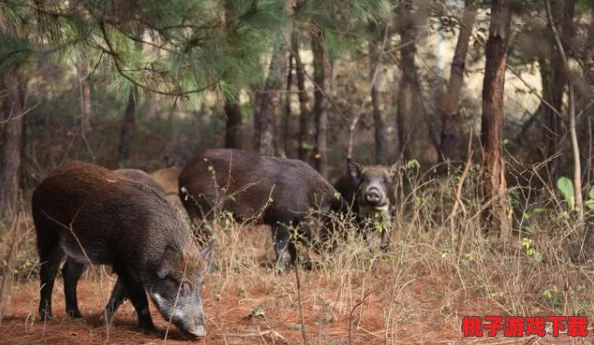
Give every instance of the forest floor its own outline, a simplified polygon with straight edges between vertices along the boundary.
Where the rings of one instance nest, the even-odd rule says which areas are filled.
[[[295,271],[291,270],[283,274],[276,274],[268,268],[271,254],[269,232],[248,228],[227,239],[214,256],[221,268],[208,276],[203,291],[204,308],[207,320],[208,336],[194,341],[185,338],[175,327],[171,326],[166,338],[140,333],[135,328],[135,313],[130,303],[126,302],[118,312],[115,321],[109,328],[101,325],[99,318],[116,278],[100,268],[90,269],[80,282],[78,288],[79,305],[84,317],[80,320],[69,319],[65,314],[62,280],[57,281],[53,293],[53,320],[44,322],[38,320],[39,282],[35,277],[14,283],[0,330],[0,344],[28,345],[37,344],[190,344],[304,344],[299,306],[303,308],[305,331],[308,344],[483,344],[551,344],[594,343],[594,337],[570,338],[565,333],[554,339],[548,329],[546,337],[506,338],[502,336],[464,338],[460,329],[463,316],[510,315],[504,296],[483,293],[465,283],[456,280],[455,275],[436,268],[425,270],[407,258],[409,269],[399,275],[392,261],[374,255],[372,265],[364,260],[330,264],[311,271],[300,270],[302,303],[299,302]],[[151,305],[151,313],[158,329],[164,334],[168,324]],[[551,310],[541,309],[545,315],[556,314]],[[589,328],[590,335],[594,335],[594,330]],[[522,296],[526,301],[531,296]],[[374,267],[366,270],[360,267]]]

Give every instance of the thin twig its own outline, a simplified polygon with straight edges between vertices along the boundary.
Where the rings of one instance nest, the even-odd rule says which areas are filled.
[[[364,303],[367,298],[373,293],[379,289],[378,287],[367,292],[363,297],[360,302],[359,302],[354,306],[349,314],[349,326],[348,333],[349,341],[349,345],[353,345],[352,338],[352,326],[353,320],[352,320],[355,310]]]
[[[301,288],[299,270],[299,260],[297,259],[294,266],[295,268],[295,274],[297,287],[298,303],[299,310],[300,316],[301,330],[303,342],[304,345],[307,345],[308,343],[305,326],[305,320],[303,310],[303,301],[302,299]]]

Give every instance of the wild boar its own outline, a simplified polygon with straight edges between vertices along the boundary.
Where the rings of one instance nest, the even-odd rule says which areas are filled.
[[[248,151],[233,149],[207,149],[191,160],[181,171],[179,177],[180,198],[191,218],[195,220],[211,220],[217,210],[230,212],[238,219],[250,219],[271,226],[278,268],[285,268],[281,258],[287,249],[294,264],[297,253],[289,228],[299,229],[299,234],[308,241],[312,241],[312,231],[305,226],[297,227],[312,208],[318,208],[330,211],[338,211],[345,203],[331,184],[304,161],[263,156]]]
[[[113,170],[115,172],[133,180],[139,182],[143,183],[154,188],[163,195],[167,195],[166,191],[163,186],[156,181],[153,177],[144,171],[138,169],[124,168]]]
[[[341,177],[334,185],[337,190],[350,205],[359,226],[368,245],[372,248],[373,236],[373,230],[381,230],[382,235],[380,248],[384,251],[387,251],[389,244],[389,237],[391,229],[391,221],[393,217],[393,210],[395,203],[395,179],[397,163],[390,167],[378,165],[362,166],[351,158],[347,158],[347,174]]]
[[[164,189],[166,193],[169,200],[180,209],[184,210],[184,207],[179,197],[178,179],[180,172],[182,168],[178,166],[174,166],[157,170],[150,173],[151,177],[161,185]]]
[[[61,261],[67,257],[62,270],[67,314],[77,318],[82,317],[77,300],[76,288],[78,280],[89,264],[102,264],[111,266],[118,278],[104,313],[105,321],[110,323],[116,310],[126,297],[130,299],[137,313],[139,329],[149,332],[156,332],[150,313],[146,293],[152,298],[157,308],[166,320],[170,319],[184,333],[191,336],[204,336],[206,332],[201,293],[204,275],[210,260],[211,244],[202,253],[192,240],[192,234],[182,214],[161,194],[151,187],[124,177],[117,173],[96,165],[75,161],[54,170],[35,190],[32,197],[32,213],[36,230],[38,252],[40,260],[40,279],[41,283],[39,312],[41,319],[46,320],[52,318],[51,297],[54,283]]]

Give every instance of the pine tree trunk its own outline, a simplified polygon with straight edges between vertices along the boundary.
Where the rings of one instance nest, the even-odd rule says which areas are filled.
[[[314,82],[315,86],[314,97],[314,112],[316,125],[315,136],[315,145],[314,156],[316,169],[323,177],[327,178],[327,126],[328,122],[326,104],[327,102],[326,97],[329,91],[329,83],[330,63],[327,49],[323,41],[321,32],[312,34],[312,45],[314,72]]]
[[[244,149],[243,126],[243,121],[241,107],[239,99],[240,95],[240,92],[238,88],[237,92],[233,93],[227,97],[224,102],[224,109],[226,116],[226,126],[225,147],[227,148]],[[237,20],[237,14],[235,8],[234,1],[230,0],[225,0],[224,4],[225,8],[225,18],[227,27]]]
[[[135,130],[136,126],[135,118],[136,104],[135,96],[133,91],[130,91],[129,95],[128,102],[124,116],[121,123],[121,136],[120,143],[118,149],[118,160],[121,165],[124,161],[129,159],[130,155],[130,150],[131,144]]]
[[[464,141],[462,137],[463,130],[462,125],[462,120],[459,113],[459,105],[464,76],[465,62],[469,46],[470,39],[477,12],[478,4],[478,0],[466,0],[465,3],[460,31],[456,45],[446,92],[441,109],[442,127],[440,137],[440,159],[445,161],[450,160],[462,160],[463,146]]]
[[[542,110],[542,128],[540,132],[542,137],[540,142],[544,146],[539,148],[543,155],[543,156],[538,159],[546,160],[551,154],[551,152],[555,152],[556,139],[552,131],[555,126],[550,124],[556,123],[556,115],[554,111],[551,107],[553,103],[552,98],[552,84],[553,78],[550,60],[543,57],[538,59],[541,79],[543,103],[546,102]],[[548,165],[549,172],[552,172],[552,164]]]
[[[243,122],[241,108],[239,101],[239,95],[231,95],[229,98],[225,99],[224,109],[226,116],[226,128],[225,147],[228,148],[243,149]]]
[[[587,81],[589,85],[594,85],[594,16],[590,16],[590,22],[588,26],[587,38],[583,49],[581,58],[584,65],[584,76]]]
[[[0,131],[2,138],[0,141],[2,144],[0,155],[0,223],[10,224],[17,211],[17,207],[21,161],[23,127],[24,87],[17,71],[17,67],[6,72],[2,80],[0,80],[0,94],[2,94],[0,101],[1,120]]]
[[[491,10],[491,22],[489,30],[489,36],[486,47],[486,62],[482,96],[483,100],[482,109],[481,135],[483,150],[483,164],[481,172],[482,195],[487,206],[483,214],[484,228],[485,233],[489,233],[509,235],[510,226],[507,215],[508,205],[506,195],[505,166],[502,148],[502,131],[504,115],[504,81],[506,66],[508,38],[510,33],[511,17],[510,0],[493,0]]]
[[[298,158],[303,161],[308,161],[309,133],[309,117],[310,115],[308,109],[308,96],[305,87],[305,71],[303,63],[300,56],[298,39],[296,30],[292,32],[291,39],[292,54],[293,54],[295,61],[295,69],[297,82],[299,105],[299,120],[298,153]]]
[[[417,31],[414,24],[413,14],[411,10],[412,4],[408,1],[401,2],[401,12],[399,18],[399,31],[401,39],[401,46],[400,50],[401,62],[401,77],[398,91],[396,124],[398,136],[398,145],[401,158],[408,160],[412,158],[411,151],[411,140],[415,125],[414,122],[414,111],[415,89],[417,74],[417,68],[415,64],[416,45]]]
[[[544,129],[545,135],[545,145],[547,158],[554,156],[559,149],[558,142],[563,134],[562,120],[559,116],[563,111],[563,99],[568,79],[563,60],[558,49],[553,49],[551,55],[551,71],[552,75],[551,82],[551,88],[549,96],[551,105],[556,111],[549,109],[545,112],[545,123],[547,127]],[[564,49],[567,49],[567,44],[572,35],[572,24],[575,11],[575,1],[570,0],[564,1],[555,1],[551,2],[552,10],[552,16],[556,27],[559,27],[560,35],[562,36]],[[549,172],[550,176],[556,176],[559,160],[555,159],[549,162]],[[555,46],[554,38],[552,39],[551,46]]]
[[[293,75],[293,58],[292,54],[289,54],[289,66],[287,74],[287,80],[286,91],[284,101],[283,113],[284,117],[283,128],[283,149],[286,156],[289,157],[290,155],[290,132],[291,110],[291,94]]]
[[[375,150],[376,164],[382,164],[386,162],[386,145],[385,128],[385,124],[381,112],[379,103],[380,103],[377,87],[375,84],[371,88],[371,96],[373,112],[374,126]]]
[[[256,99],[257,104],[254,116],[255,140],[255,151],[262,155],[268,155],[270,156],[274,154],[274,119],[279,101],[280,95],[280,91],[283,86],[284,75],[287,51],[287,44],[284,32],[279,32],[277,36],[270,64],[268,76],[263,91],[257,92]]]
[[[375,71],[379,68],[381,63],[380,58],[381,53],[378,49],[378,40],[371,39],[369,42],[370,68],[371,88],[370,92],[371,96],[374,127],[375,149],[375,160],[377,164],[385,163],[386,155],[386,141],[385,124],[382,117],[380,106],[379,92],[377,86],[377,79],[375,76],[380,73]]]

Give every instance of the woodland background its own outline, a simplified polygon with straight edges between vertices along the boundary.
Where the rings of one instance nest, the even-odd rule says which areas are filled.
[[[450,283],[467,287],[477,280],[491,287],[514,281],[501,289],[517,296],[502,303],[489,287],[489,298],[507,311],[526,311],[531,303],[573,311],[594,310],[580,289],[588,285],[593,244],[590,221],[593,204],[594,112],[594,2],[586,0],[322,0],[144,0],[0,0],[0,232],[9,234],[20,212],[27,212],[31,190],[55,167],[70,159],[81,159],[111,168],[132,167],[152,171],[169,165],[181,165],[202,149],[210,147],[246,148],[263,154],[303,159],[332,182],[346,170],[345,157],[352,156],[363,163],[402,164],[399,229],[409,229],[401,248],[413,267],[427,263],[420,271],[446,271]],[[413,258],[429,249],[435,260]],[[550,276],[560,270],[575,272],[575,276]],[[11,248],[10,236],[4,235],[4,247]],[[522,268],[509,273],[510,261]],[[483,234],[494,234],[495,242],[483,239]],[[401,271],[394,271],[396,279],[404,279]],[[496,280],[489,271],[501,273]]]

